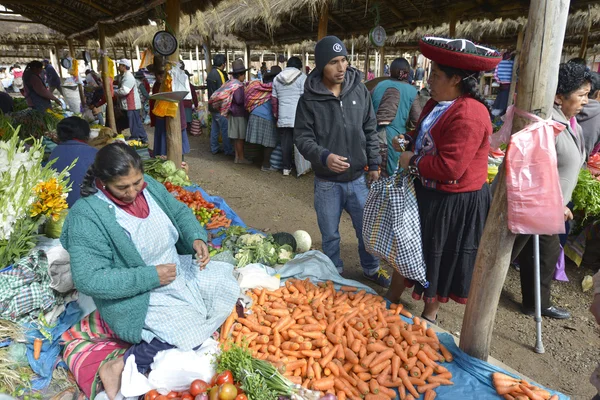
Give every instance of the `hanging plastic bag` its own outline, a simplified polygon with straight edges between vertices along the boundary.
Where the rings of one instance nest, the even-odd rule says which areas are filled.
[[[510,231],[516,234],[528,234],[549,235],[565,233],[564,214],[564,206],[557,166],[557,159],[555,143],[555,136],[565,129],[565,125],[549,120],[544,120],[534,115],[515,109],[513,113],[536,122],[512,135],[506,158],[508,211],[508,226]],[[512,118],[504,123],[512,127]]]
[[[297,174],[297,178],[311,171],[312,167],[310,161],[306,160],[302,155],[296,146],[294,144],[294,156],[295,166]]]
[[[427,288],[426,267],[423,255],[419,212],[413,180],[406,172],[398,172],[388,178],[380,179],[372,184],[365,205],[363,217],[363,239],[367,251],[381,258],[389,263],[404,277],[418,282]]]

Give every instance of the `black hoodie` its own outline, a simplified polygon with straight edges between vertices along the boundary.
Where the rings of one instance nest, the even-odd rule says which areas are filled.
[[[370,170],[376,170],[381,162],[378,139],[376,118],[369,92],[360,79],[360,72],[350,66],[346,72],[340,96],[336,98],[323,83],[320,71],[314,69],[306,80],[303,94],[299,101],[296,113],[294,132],[294,142],[301,154],[311,163],[317,177],[331,181],[346,182],[359,178],[364,172],[364,167],[368,165]],[[344,173],[336,173],[328,169],[326,165],[327,157],[332,153],[346,158],[350,166]]]

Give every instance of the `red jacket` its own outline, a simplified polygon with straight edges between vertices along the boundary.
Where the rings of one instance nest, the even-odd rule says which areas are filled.
[[[468,96],[464,96],[457,99],[435,124],[430,131],[433,148],[427,155],[423,155],[418,161],[418,169],[424,186],[436,189],[440,191],[453,193],[468,192],[480,190],[487,179],[487,166],[489,147],[489,137],[492,133],[492,126],[489,113],[485,106],[478,101]],[[408,134],[415,139],[419,130],[421,123],[437,104],[434,100],[429,100],[422,111],[416,130]]]

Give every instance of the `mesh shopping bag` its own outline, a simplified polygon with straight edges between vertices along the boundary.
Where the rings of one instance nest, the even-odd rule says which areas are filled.
[[[363,223],[363,238],[367,251],[379,257],[389,263],[404,277],[415,281],[427,288],[426,269],[422,248],[420,220],[417,202],[413,180],[407,172],[398,172],[390,177],[374,182],[371,186],[364,210]]]

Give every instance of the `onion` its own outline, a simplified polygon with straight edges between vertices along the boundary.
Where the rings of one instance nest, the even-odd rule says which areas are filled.
[[[330,393],[320,398],[320,400],[337,400],[337,397],[334,395]]]
[[[203,393],[196,395],[194,400],[208,400],[208,395],[205,391],[205,393]]]

